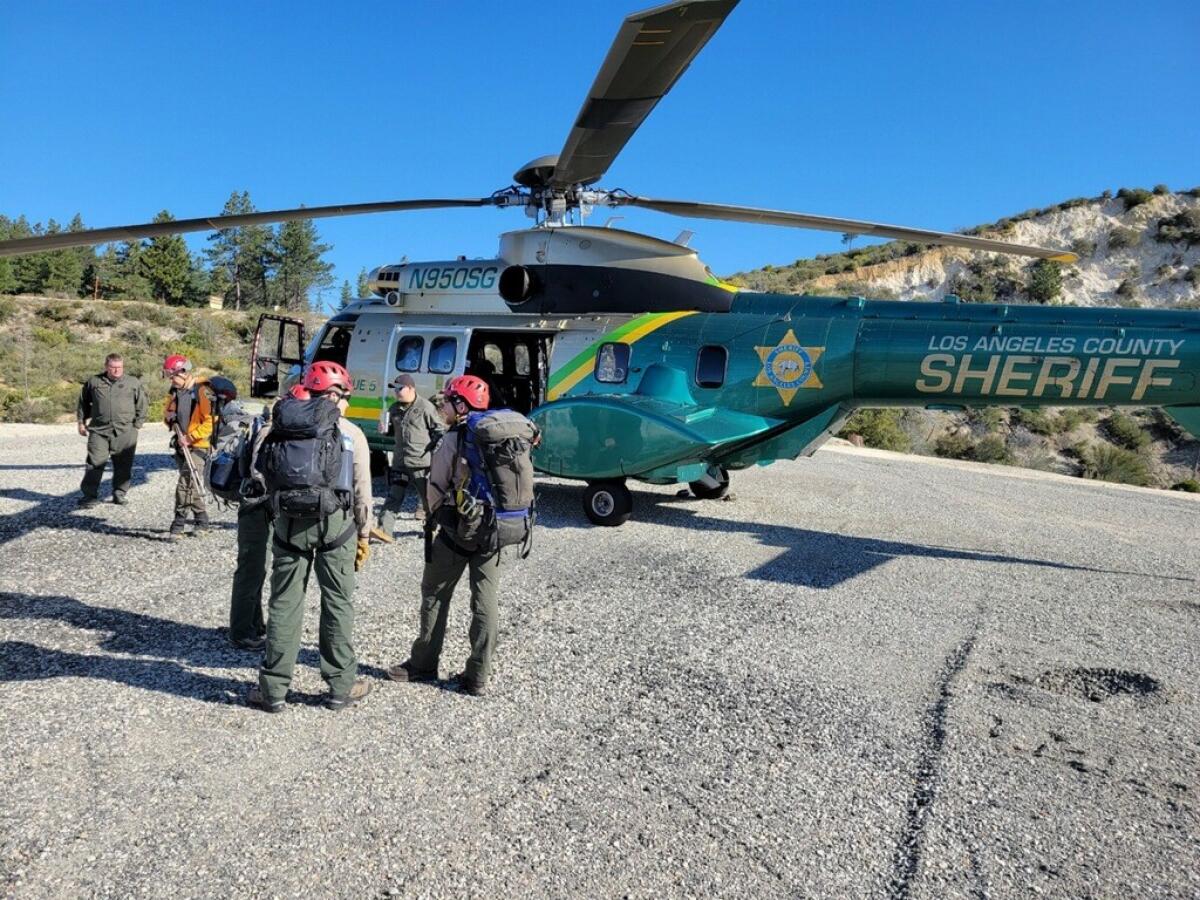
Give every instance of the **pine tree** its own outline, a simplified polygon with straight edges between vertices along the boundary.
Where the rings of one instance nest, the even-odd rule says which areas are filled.
[[[186,244],[182,236],[175,234],[151,238],[141,256],[142,274],[150,284],[152,295],[156,301],[176,305],[182,304],[188,299],[188,292],[192,274],[192,261]],[[169,222],[175,219],[168,211],[163,210],[155,217],[154,222]]]
[[[152,287],[143,274],[142,257],[144,250],[140,241],[126,242],[119,246],[115,254],[116,269],[113,278],[113,286],[115,298],[125,300],[149,300],[152,295]]]
[[[311,220],[294,220],[282,223],[274,242],[275,254],[278,261],[276,278],[280,289],[283,305],[291,311],[309,308],[311,290],[330,286],[333,266],[321,259],[322,254],[331,249],[330,245],[321,243],[316,229]]]
[[[17,279],[12,265],[13,257],[0,257],[0,294],[12,294],[17,292]],[[0,215],[0,241],[16,236],[12,234],[13,224],[7,217]]]
[[[232,301],[234,308],[240,310],[245,305],[267,305],[268,281],[271,265],[267,250],[272,238],[271,228],[264,226],[242,226],[221,230],[209,238],[210,245],[204,252],[212,268],[224,270],[224,277],[213,283],[222,285],[227,302]],[[256,211],[247,192],[234,191],[226,202],[221,215],[249,214]]]
[[[17,282],[16,289],[18,293],[41,293],[44,287],[47,271],[46,253],[21,255],[13,258],[13,273]],[[31,227],[22,214],[11,226],[11,237],[16,238],[30,237],[45,233],[40,223]]]
[[[1062,287],[1061,265],[1057,262],[1046,260],[1038,260],[1032,267],[1028,291],[1031,299],[1036,302],[1044,304],[1052,301],[1060,295]]]
[[[73,247],[41,253],[45,260],[43,291],[70,296],[77,296],[84,275],[84,266],[80,256]],[[61,233],[63,230],[54,219],[50,219],[45,234],[52,235]],[[83,230],[81,225],[75,230]]]
[[[350,284],[348,280],[344,280],[341,287],[340,298],[340,306],[343,308],[349,304],[353,297]]]
[[[367,269],[364,266],[360,271],[357,277],[357,297],[364,298],[370,296],[371,292],[369,286]]]

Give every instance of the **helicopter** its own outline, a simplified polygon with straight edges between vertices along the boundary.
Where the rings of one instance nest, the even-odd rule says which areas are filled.
[[[625,17],[559,153],[537,158],[518,169],[510,186],[478,198],[419,199],[313,207],[95,229],[0,242],[0,255],[301,219],[409,210],[472,207],[522,208],[535,224],[503,234],[495,258],[389,263],[369,271],[369,296],[351,301],[307,339],[302,320],[263,314],[252,344],[251,395],[273,397],[301,365],[327,359],[347,366],[355,386],[348,413],[365,430],[374,454],[389,450],[389,384],[404,373],[429,395],[463,372],[484,375],[499,403],[529,415],[543,431],[533,462],[543,474],[584,481],[583,511],[597,526],[621,525],[634,511],[627,481],[687,485],[699,499],[717,499],[729,491],[731,472],[813,454],[859,407],[916,406],[940,410],[982,406],[1158,405],[1192,433],[1200,436],[1200,315],[1194,312],[961,304],[952,295],[937,303],[768,294],[748,291],[716,277],[689,245],[690,232],[670,241],[585,221],[599,210],[635,207],[686,217],[807,228],[1074,263],[1071,251],[1015,244],[977,236],[777,210],[644,196],[597,186],[619,153],[736,7],[738,0],[678,0]]]

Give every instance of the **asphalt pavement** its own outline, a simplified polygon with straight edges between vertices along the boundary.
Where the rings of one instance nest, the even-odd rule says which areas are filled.
[[[676,488],[636,486],[634,519],[619,529],[591,528],[581,513],[579,484],[539,482],[540,525],[531,559],[508,564],[501,599],[501,635],[493,690],[482,699],[456,693],[449,682],[408,687],[383,680],[385,667],[404,659],[415,631],[422,544],[414,521],[402,517],[397,545],[374,548],[356,593],[355,646],[375,689],[361,706],[336,714],[320,706],[315,583],[289,709],[273,717],[243,705],[258,659],[225,641],[234,550],[234,513],[221,512],[213,534],[167,542],[175,472],[161,427],[143,433],[129,505],[74,509],[86,443],[68,426],[0,426],[0,885],[9,897],[141,897],[318,896],[1189,897],[1200,896],[1200,541],[1200,499],[1013,470],[833,447],[810,458],[734,474],[732,501],[679,498]],[[443,677],[465,659],[468,606],[464,582],[451,613]]]

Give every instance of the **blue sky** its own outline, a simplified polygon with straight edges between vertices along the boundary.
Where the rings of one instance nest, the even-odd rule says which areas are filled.
[[[217,213],[232,190],[248,190],[259,209],[421,197],[483,196],[509,184],[513,171],[535,156],[558,151],[623,15],[652,4],[618,0],[349,3],[339,10],[319,2],[108,3],[0,3],[0,213],[66,221],[77,211],[91,227],[148,221],[163,207],[182,218]],[[601,184],[651,196],[744,204],[951,230],[1108,188],[1200,185],[1200,5],[1193,2],[957,2],[818,4],[777,0],[744,0],[626,148]],[[407,213],[318,221],[339,281],[387,261],[494,256],[498,232],[526,226],[521,211],[485,209]],[[688,227],[703,258],[721,274],[840,249],[838,234],[682,219],[641,211],[622,211],[622,226],[669,238]]]

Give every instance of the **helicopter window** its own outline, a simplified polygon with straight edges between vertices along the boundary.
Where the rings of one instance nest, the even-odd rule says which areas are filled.
[[[618,343],[602,343],[597,353],[594,374],[595,379],[600,383],[619,384],[626,382],[631,350],[630,344]]]
[[[725,379],[727,360],[727,351],[725,347],[716,345],[710,345],[699,348],[696,372],[696,384],[703,388],[718,388],[722,386]]]
[[[397,345],[395,366],[397,370],[403,372],[414,372],[419,371],[424,345],[424,338],[417,336],[403,336]]]
[[[495,374],[504,374],[504,365],[503,354],[501,348],[495,344],[488,343],[484,346],[482,355],[484,359],[491,363]]]
[[[457,355],[457,339],[453,337],[436,337],[431,343],[427,367],[428,372],[439,374],[447,374],[453,371]]]
[[[530,372],[530,360],[528,347],[524,344],[516,344],[513,349],[514,351],[514,369],[516,374],[520,376],[528,376]]]

